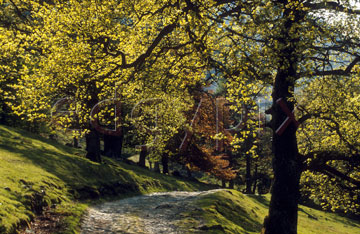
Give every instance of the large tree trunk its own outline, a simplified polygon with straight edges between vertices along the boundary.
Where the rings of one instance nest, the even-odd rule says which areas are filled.
[[[296,135],[296,126],[292,121],[289,126],[285,128],[284,133],[278,134],[274,131],[273,135],[273,150],[274,156],[273,160],[274,182],[272,188],[272,193],[268,217],[264,220],[265,234],[297,234],[297,229],[299,190],[299,185],[301,170],[298,158],[298,149]],[[273,94],[273,105],[271,110],[272,114],[272,125],[275,130],[283,123],[287,116],[283,109],[276,102],[280,97],[285,101],[290,112],[294,109],[294,105],[287,99],[292,97],[292,91],[294,87],[294,81],[296,66],[296,61],[293,61],[294,51],[286,51],[289,55],[286,62],[291,64],[288,68],[283,70],[279,69],[278,73],[275,79]]]
[[[299,29],[298,24],[305,16],[304,12],[300,11],[293,11],[293,9],[286,9],[283,13],[284,21],[277,41],[281,49],[277,52],[279,60],[279,65],[274,83],[272,96],[273,102],[271,110],[272,118],[271,123],[273,131],[273,163],[274,179],[271,191],[272,193],[268,217],[264,220],[265,234],[297,234],[298,206],[300,195],[299,189],[300,177],[302,168],[299,157],[296,135],[296,131],[297,127],[293,119],[288,126],[282,125],[288,116],[293,117],[291,113],[294,109],[294,104],[292,101],[297,74],[299,58],[299,44],[300,38],[295,35]],[[285,0],[284,5],[289,4]],[[278,102],[281,98],[284,102]],[[285,131],[278,131],[280,129]]]
[[[104,135],[104,154],[109,157],[116,158],[120,158],[121,156],[122,147],[123,141],[123,135],[121,134],[120,136]]]
[[[95,129],[91,128],[89,133],[87,133],[85,137],[86,139],[86,152],[87,150],[86,158],[90,159],[92,161],[97,162],[101,162],[100,149],[100,139],[99,134]]]
[[[295,136],[295,131],[290,129],[281,136],[274,134],[273,139],[274,157],[273,161],[274,177],[274,182],[272,188],[272,193],[270,205],[269,214],[265,223],[265,234],[297,234],[297,228],[299,192],[300,168],[297,158],[298,154],[297,144]]]

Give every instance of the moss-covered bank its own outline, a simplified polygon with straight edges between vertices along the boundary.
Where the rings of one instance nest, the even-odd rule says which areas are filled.
[[[104,158],[103,164],[91,162],[83,157],[84,153],[80,150],[64,146],[54,141],[23,131],[0,125],[0,233],[16,233],[21,227],[28,226],[31,220],[37,215],[41,214],[45,208],[49,207],[62,217],[63,227],[60,233],[75,233],[81,215],[90,201],[106,198],[148,193],[156,191],[187,190],[202,190],[210,188],[206,185],[159,174],[134,166]]]
[[[183,229],[185,233],[203,233],[209,234],[214,233],[218,234],[222,233],[231,234],[258,234],[261,230],[263,221],[268,212],[268,208],[270,197],[269,195],[264,196],[256,195],[246,195],[234,190],[223,190],[218,192],[209,194],[201,197],[196,201],[196,206],[199,208],[183,214],[183,219],[179,224]],[[299,219],[298,234],[360,234],[360,222],[355,221],[335,214],[313,209],[303,206],[299,206]]]

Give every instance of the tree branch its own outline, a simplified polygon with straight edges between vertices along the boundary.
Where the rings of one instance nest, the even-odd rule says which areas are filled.
[[[133,62],[129,64],[124,64],[120,67],[125,68],[129,68],[134,67],[138,68],[144,63],[146,58],[150,56],[153,51],[158,45],[164,37],[171,33],[175,28],[176,27],[176,23],[172,23],[172,24],[165,26],[160,32],[149,47],[145,53],[141,55]]]
[[[340,161],[344,161],[349,163],[353,165],[358,165],[360,160],[360,154],[355,154],[350,156],[344,153],[333,151],[314,151],[302,157],[304,164],[303,170],[308,170],[316,172],[324,173],[331,176],[335,178],[339,178],[347,181],[357,186],[360,186],[360,181],[355,179],[336,169],[327,164],[327,162],[335,160]],[[307,159],[311,159],[311,162],[308,164],[305,162]]]
[[[359,187],[360,187],[360,181],[357,180],[347,175],[332,167],[328,165],[324,165],[323,168],[323,169],[331,174],[335,177],[337,177],[343,180],[345,180]]]
[[[313,10],[333,10],[338,12],[342,12],[352,14],[360,15],[360,10],[355,10],[351,8],[346,7],[340,3],[338,2],[328,2],[322,1],[318,3],[309,3],[311,2],[304,3],[304,7],[307,7]]]
[[[341,69],[327,70],[322,71],[318,70],[315,70],[312,74],[312,75],[321,76],[337,75],[342,76],[349,76],[353,73],[351,71],[354,67],[354,66],[360,62],[360,58],[358,55],[345,69]]]

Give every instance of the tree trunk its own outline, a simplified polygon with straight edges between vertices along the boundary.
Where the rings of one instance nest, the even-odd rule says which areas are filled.
[[[146,147],[142,147],[141,150],[140,154],[139,159],[138,165],[142,167],[146,167],[146,161],[147,151]]]
[[[162,156],[161,160],[163,168],[163,174],[167,174],[169,173],[168,160],[169,162],[168,158],[168,154],[164,153]]]
[[[234,158],[232,152],[230,148],[226,148],[226,152],[228,156],[229,162],[229,166],[233,168],[234,168],[234,163],[235,165]],[[229,189],[234,189],[234,179],[231,179],[229,182]]]
[[[253,185],[252,194],[255,194],[256,192],[257,182],[259,178],[258,177],[258,165],[259,164],[255,163],[255,167],[253,177]]]
[[[276,76],[272,95],[273,99],[273,105],[271,109],[272,119],[271,124],[274,130],[273,137],[273,150],[274,156],[273,160],[274,182],[272,188],[272,193],[268,217],[264,220],[265,234],[297,234],[298,204],[300,195],[299,190],[299,186],[301,170],[301,166],[298,159],[298,149],[296,135],[296,126],[293,121],[286,127],[282,133],[276,133],[276,131],[282,124],[288,116],[277,102],[281,98],[284,100],[290,112],[294,110],[294,104],[288,100],[293,97],[292,93],[294,89],[297,62],[296,57],[296,49],[290,46],[280,51],[285,55],[284,60],[279,64],[290,64],[285,68],[279,68],[278,72]],[[291,27],[291,22],[284,28],[287,30]],[[284,44],[289,37],[285,35]],[[284,30],[284,34],[288,32]]]
[[[114,158],[120,158],[121,156],[122,147],[123,141],[123,135],[121,134],[120,136],[104,135],[104,155]]]
[[[90,159],[92,161],[97,162],[101,162],[100,149],[100,138],[98,133],[95,129],[91,128],[89,133],[87,133],[85,137],[86,139],[86,152],[87,150],[86,158]]]
[[[251,157],[248,153],[246,156],[246,187],[245,192],[246,194],[250,194],[252,193],[251,188],[252,183],[251,172]]]
[[[234,180],[233,179],[229,181],[229,189],[234,189]]]
[[[149,161],[148,160],[149,165],[149,169],[152,170],[153,170],[153,162]]]
[[[75,148],[79,148],[79,144],[78,139],[77,137],[73,137],[73,147]]]
[[[222,188],[226,188],[226,181],[222,179],[221,181],[222,183]]]
[[[187,167],[186,166],[187,176],[188,178],[192,178],[192,174],[190,169]]]
[[[159,162],[155,162],[154,165],[154,171],[158,173],[160,173],[160,166]]]
[[[269,215],[265,224],[266,231],[265,234],[297,234],[298,202],[300,196],[299,192],[300,170],[297,158],[298,157],[297,144],[295,136],[295,131],[290,129],[281,136],[274,135],[273,141],[274,153],[273,165],[274,173],[274,182],[272,188],[272,193],[269,211]]]

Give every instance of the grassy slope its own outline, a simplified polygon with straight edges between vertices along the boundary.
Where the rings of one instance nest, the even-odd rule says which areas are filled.
[[[210,188],[202,184],[181,180],[151,172],[131,165],[115,162],[109,159],[105,159],[103,164],[94,163],[82,157],[75,155],[83,155],[84,153],[32,134],[0,125],[0,233],[10,233],[15,232],[19,225],[26,225],[37,213],[41,212],[41,207],[61,203],[57,208],[57,212],[70,215],[65,219],[72,230],[78,221],[81,214],[87,205],[72,202],[78,199],[92,199],[102,197],[106,195],[124,195],[146,193],[154,191],[183,190],[197,190]]]
[[[73,202],[78,199],[96,198],[106,195],[127,195],[145,193],[156,191],[183,190],[204,190],[210,187],[200,184],[176,179],[147,171],[134,166],[116,162],[106,159],[103,164],[94,163],[77,155],[83,155],[80,151],[60,145],[55,142],[18,130],[7,127],[0,126],[0,233],[8,233],[15,232],[19,224],[26,225],[42,206],[57,204],[56,211],[66,216],[65,220],[68,228],[64,233],[72,233],[77,226],[80,216],[87,207],[86,203]],[[197,202],[200,208],[184,215],[181,225],[189,231],[207,233],[259,233],[263,219],[267,212],[268,197],[258,196],[247,196],[233,190],[228,190],[205,196]],[[299,219],[299,234],[318,234],[322,233],[353,234],[360,234],[360,224],[336,215],[300,206]],[[203,231],[198,231],[199,225]],[[201,218],[206,220],[200,223]]]
[[[186,230],[193,230],[188,233],[222,233],[251,234],[260,233],[263,221],[268,212],[269,196],[264,196],[246,195],[234,190],[226,190],[207,195],[197,201],[198,206],[202,208],[184,214],[184,218],[180,224]],[[298,234],[360,234],[360,223],[340,216],[335,214],[317,210],[302,206],[299,206],[299,219]]]

